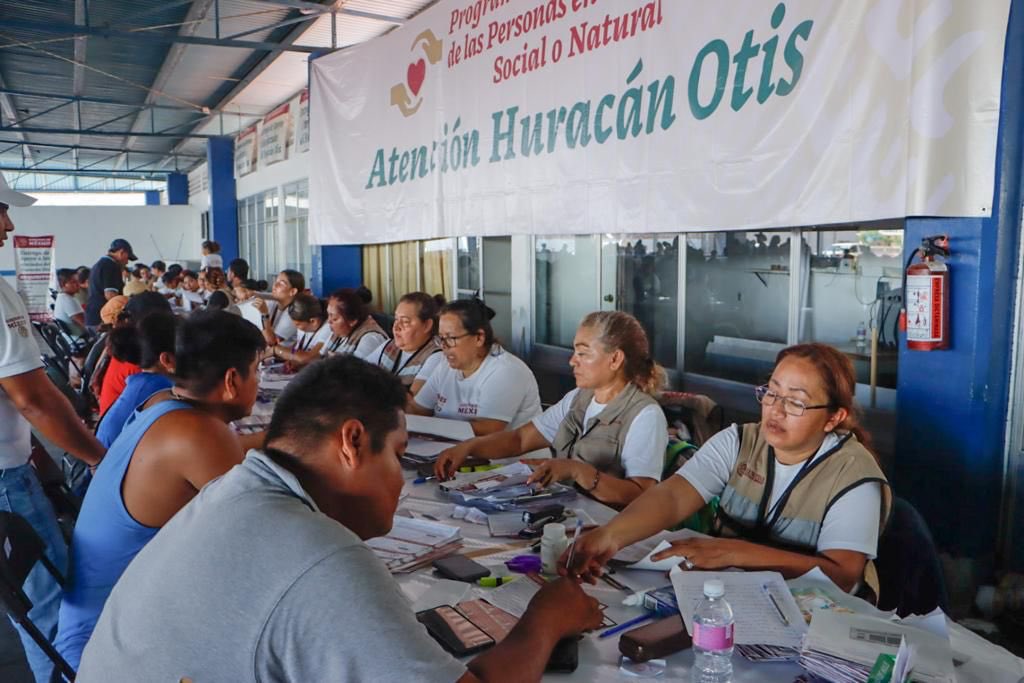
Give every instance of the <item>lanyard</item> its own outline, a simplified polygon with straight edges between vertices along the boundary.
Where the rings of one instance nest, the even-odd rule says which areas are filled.
[[[320,327],[314,332],[305,334],[303,339],[297,340],[296,344],[293,348],[293,351],[306,351],[310,346],[314,338],[322,328],[324,323],[322,323]]]
[[[433,342],[433,338],[430,338],[407,358],[405,362],[399,367],[402,352],[400,348],[391,369],[392,374],[399,375],[414,358],[430,344]]]
[[[757,526],[768,530],[776,523],[796,486],[815,468],[841,449],[852,435],[847,433],[835,446],[819,457],[812,456],[806,460],[797,474],[770,510],[766,510],[774,484],[775,472],[775,452],[773,447],[769,446],[768,459],[768,472],[762,497],[759,507]]]

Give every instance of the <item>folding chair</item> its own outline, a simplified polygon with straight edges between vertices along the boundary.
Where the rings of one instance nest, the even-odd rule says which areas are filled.
[[[875,563],[879,578],[880,588],[877,607],[886,611],[893,610],[901,617],[913,614],[926,614],[938,606],[948,613],[949,603],[942,567],[937,548],[927,524],[921,514],[905,499],[894,497],[892,512],[886,528],[879,539]]]
[[[45,554],[45,545],[28,522],[18,515],[0,511],[0,597],[8,613],[25,631],[54,663],[55,669],[53,681],[74,681],[75,672],[28,616],[33,605],[23,590],[24,582],[37,562],[41,562],[59,584],[64,587],[65,579]]]

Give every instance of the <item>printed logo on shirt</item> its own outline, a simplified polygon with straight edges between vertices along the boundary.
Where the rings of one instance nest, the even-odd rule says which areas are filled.
[[[763,484],[765,480],[763,476],[757,473],[755,470],[748,468],[746,463],[742,463],[737,470],[737,474],[740,478],[745,477],[753,481],[758,484]]]
[[[476,417],[478,410],[478,406],[475,404],[466,404],[464,403],[459,405],[458,412],[459,415],[462,415]]]
[[[446,396],[442,394],[438,394],[436,400],[436,406],[438,410],[446,404],[447,400]]]
[[[23,337],[27,338],[29,335],[28,320],[27,316],[21,315],[17,315],[5,320],[8,329],[13,329],[17,328],[19,334]]]

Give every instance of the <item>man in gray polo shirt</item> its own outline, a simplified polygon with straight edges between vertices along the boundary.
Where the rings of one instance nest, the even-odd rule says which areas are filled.
[[[83,656],[77,681],[84,683],[128,680],[263,681],[490,681],[539,679],[556,641],[600,624],[598,604],[565,578],[548,584],[537,594],[523,618],[503,642],[465,664],[445,653],[418,622],[387,570],[362,541],[388,533],[403,484],[398,458],[407,440],[402,409],[407,396],[400,382],[386,371],[347,355],[314,363],[293,380],[276,405],[264,451],[250,451],[244,462],[207,486],[161,530],[133,561],[114,588]]]

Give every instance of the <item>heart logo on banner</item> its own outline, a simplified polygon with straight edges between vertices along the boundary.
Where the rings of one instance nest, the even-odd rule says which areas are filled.
[[[416,62],[409,65],[407,71],[407,83],[414,96],[418,95],[425,78],[426,64],[424,59],[421,59]]]

